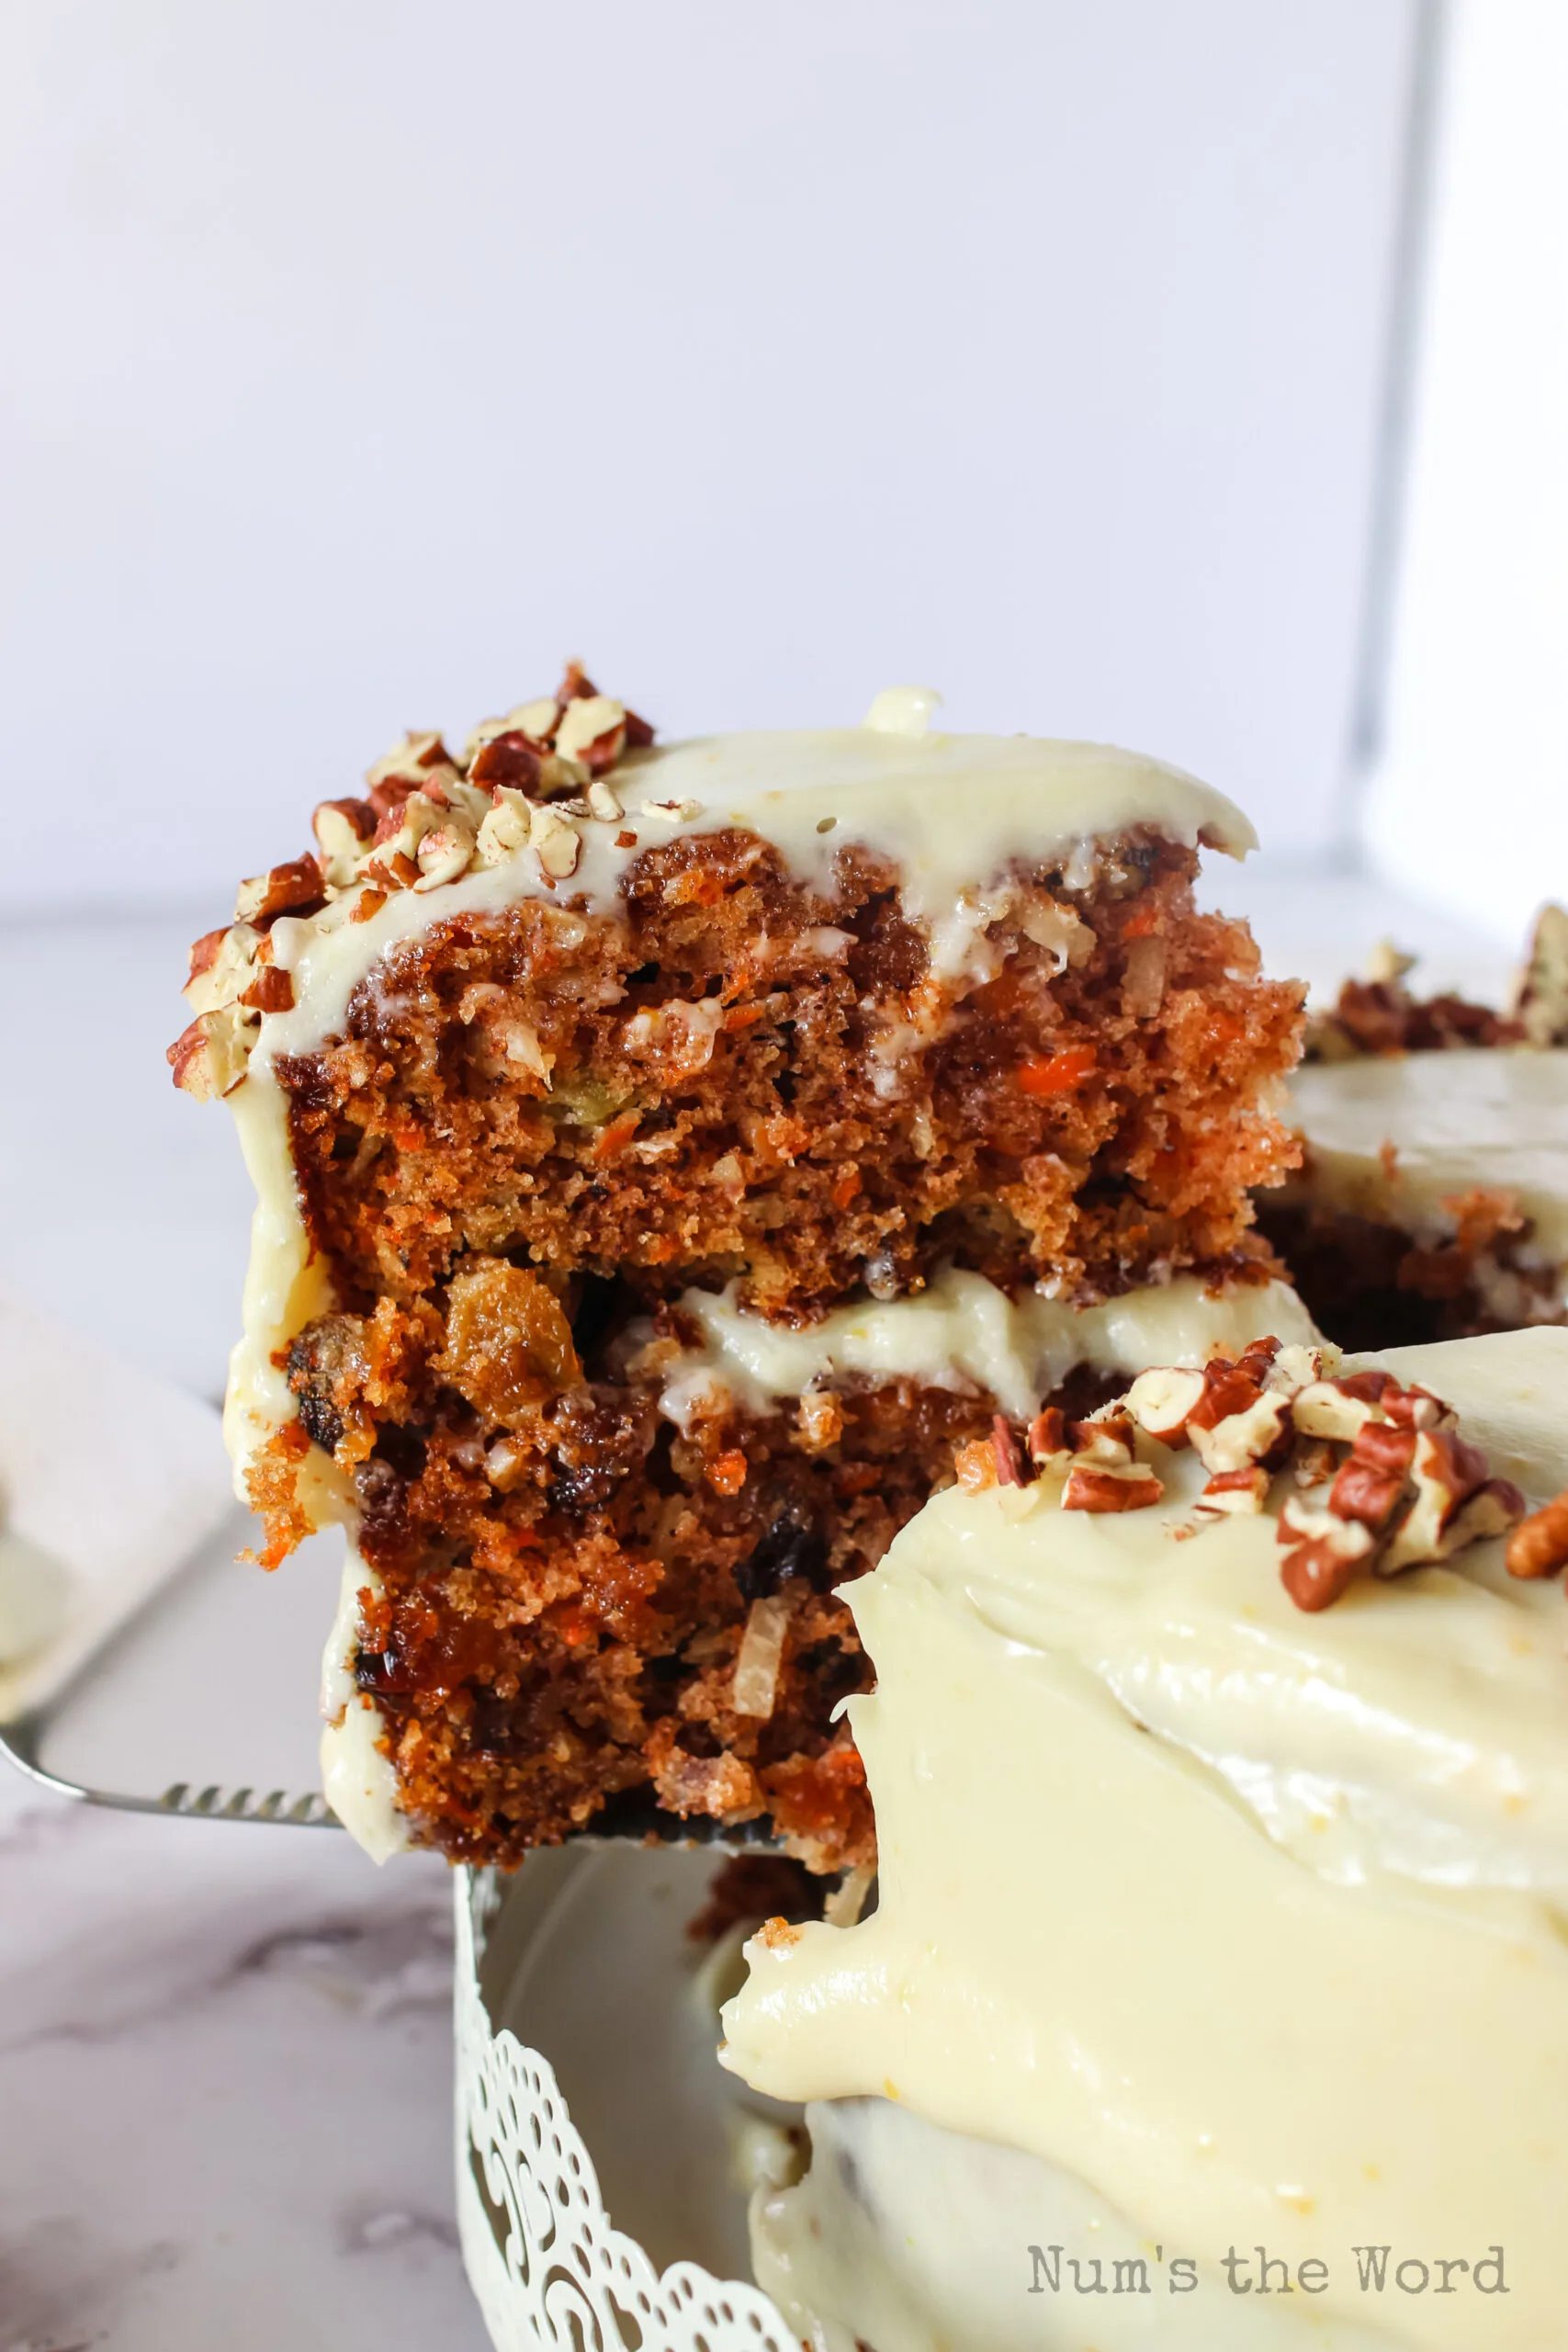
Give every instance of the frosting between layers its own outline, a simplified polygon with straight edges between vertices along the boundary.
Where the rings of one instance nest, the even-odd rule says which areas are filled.
[[[849,1702],[878,1816],[881,1905],[867,1921],[750,1946],[751,1979],[727,2011],[727,2063],[758,2089],[794,2099],[883,2095],[948,2128],[1026,2151],[1113,2199],[1140,2232],[1209,2261],[1258,2241],[1295,2262],[1330,2252],[1338,2281],[1314,2309],[1341,2326],[1369,2319],[1347,2253],[1356,2242],[1470,2256],[1506,2241],[1511,2292],[1485,2313],[1493,2352],[1547,2352],[1560,2338],[1559,2219],[1568,2185],[1568,1636],[1561,1588],[1507,1578],[1495,1544],[1389,1583],[1370,1578],[1321,1616],[1298,1612],[1280,1588],[1272,1521],[1235,1519],[1179,1543],[1161,1532],[1190,1499],[1191,1456],[1156,1453],[1167,1504],[1110,1519],[1030,1509],[1028,1489],[943,1493],[897,1539],[882,1568],[845,1591],[878,1673],[876,1692]],[[1538,1329],[1379,1358],[1456,1404],[1464,1431],[1537,1501],[1568,1484],[1568,1333]],[[1475,2344],[1474,2301],[1401,2300],[1395,2341],[1422,2348]]]
[[[736,1284],[717,1295],[688,1290],[679,1302],[682,1312],[701,1327],[705,1343],[670,1368],[660,1399],[664,1415],[684,1428],[705,1397],[720,1389],[747,1409],[760,1411],[816,1386],[907,1378],[939,1388],[988,1390],[1013,1419],[1027,1419],[1077,1364],[1131,1374],[1155,1363],[1202,1364],[1215,1353],[1238,1353],[1250,1340],[1271,1333],[1289,1342],[1314,1343],[1316,1333],[1296,1294],[1279,1281],[1210,1290],[1199,1277],[1184,1276],[1083,1308],[1029,1291],[1013,1299],[978,1272],[949,1268],[937,1275],[923,1293],[886,1302],[856,1301],[798,1330],[773,1325],[735,1305]]]
[[[1523,1264],[1562,1269],[1568,1297],[1568,1049],[1461,1048],[1308,1065],[1291,1080],[1291,1113],[1310,1145],[1311,1166],[1279,1196],[1396,1225],[1421,1239],[1450,1237],[1458,1223],[1451,1203],[1472,1190],[1507,1193],[1534,1228],[1512,1251]]]

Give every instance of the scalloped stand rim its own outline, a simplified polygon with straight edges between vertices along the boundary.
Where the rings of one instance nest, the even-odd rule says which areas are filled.
[[[694,2262],[678,2261],[660,2273],[638,2240],[615,2227],[601,2197],[597,2171],[547,2059],[506,2028],[494,2029],[480,1982],[480,1962],[502,1901],[492,1873],[464,1869],[456,1872],[456,2048],[457,2207],[460,2242],[467,2274],[497,2352],[532,2352],[557,2346],[564,2352],[798,2352],[799,2340],[769,2299],[750,2283],[720,2280]]]

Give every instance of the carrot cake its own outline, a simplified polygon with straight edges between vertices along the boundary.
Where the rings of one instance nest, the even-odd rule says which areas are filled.
[[[976,1453],[846,1598],[878,1678],[847,1710],[877,1810],[877,1907],[852,1926],[773,1921],[749,1944],[750,1979],[726,2010],[726,2063],[761,2092],[806,2102],[816,2154],[798,2186],[759,2192],[752,2217],[757,2277],[807,2341],[885,2352],[1555,2352],[1562,2342],[1561,2217],[1568,2187],[1568,1330],[1533,1329],[1347,1360],[1266,1342],[1227,1364],[1150,1371],[1077,1427],[1045,1415],[1024,1445]]]
[[[510,1866],[532,1845],[586,1829],[751,1824],[821,1871],[864,1863],[873,1847],[864,1770],[840,1709],[868,1672],[841,1582],[864,1573],[996,1418],[1018,1440],[1046,1402],[1080,1415],[1150,1360],[1201,1363],[1269,1329],[1313,1330],[1252,1227],[1251,1189],[1280,1178],[1295,1148],[1276,1111],[1300,1039],[1301,989],[1262,979],[1246,927],[1193,906],[1200,848],[1245,854],[1252,831],[1223,797],[1157,761],[1089,744],[940,734],[926,692],[881,695],[862,729],[704,738],[660,748],[644,721],[572,668],[558,691],[478,727],[460,753],[413,733],[369,772],[366,790],[316,809],[313,849],[243,884],[232,921],[196,944],[175,1082],[233,1110],[259,1198],[226,1419],[242,1492],[264,1520],[266,1566],[330,1521],[350,1531],[342,1605],[325,1657],[325,1783],[341,1817],[378,1854],[412,1841]]]
[[[1281,1190],[1259,1202],[1259,1225],[1283,1258],[1321,1329],[1348,1347],[1412,1342],[1568,1320],[1568,915],[1551,906],[1541,915],[1511,1013],[1448,995],[1419,999],[1405,985],[1408,960],[1385,950],[1371,978],[1346,983],[1334,1011],[1310,1023],[1305,1063],[1292,1083],[1292,1109],[1304,1142],[1303,1164]]]

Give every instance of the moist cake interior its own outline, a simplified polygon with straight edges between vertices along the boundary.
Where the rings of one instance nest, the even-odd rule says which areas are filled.
[[[865,1862],[874,1849],[863,1766],[837,1711],[868,1673],[839,1584],[869,1569],[998,1409],[983,1385],[860,1374],[781,1399],[697,1385],[673,1419],[660,1399],[701,1336],[683,1300],[708,1292],[772,1329],[808,1330],[837,1306],[914,1298],[945,1268],[971,1270],[1012,1298],[1044,1291],[1068,1307],[1195,1272],[1213,1286],[1261,1287],[1278,1270],[1252,1230],[1249,1189],[1279,1179],[1294,1148],[1268,1106],[1298,1049],[1301,990],[1262,980],[1246,926],[1195,910],[1196,850],[1145,824],[1097,842],[1090,860],[1019,860],[997,876],[965,967],[940,971],[897,862],[855,839],[852,811],[826,878],[804,877],[751,826],[640,838],[610,904],[551,885],[489,911],[432,916],[377,960],[322,1043],[272,1057],[309,1245],[332,1298],[279,1351],[297,1414],[250,1456],[246,1481],[275,1566],[316,1522],[311,1470],[329,1456],[356,1520],[355,1686],[373,1704],[412,1833],[455,1858],[515,1863],[530,1846],[599,1823],[647,1824],[652,1810],[728,1826],[753,1822],[819,1871]],[[1078,1370],[1059,1398],[1081,1412],[1118,1383]]]
[[[1568,1182],[1560,1106],[1568,1086],[1568,914],[1551,905],[1539,917],[1509,1013],[1447,991],[1422,998],[1405,984],[1412,959],[1381,948],[1371,978],[1346,981],[1333,1008],[1309,1020],[1297,1109],[1304,1132],[1304,1163],[1282,1192],[1258,1199],[1258,1227],[1280,1256],[1319,1329],[1348,1349],[1427,1343],[1562,1321],[1568,1311],[1568,1273],[1540,1216]],[[1319,1122],[1328,1155],[1345,1162],[1348,1138],[1359,1127],[1365,1165],[1354,1180],[1319,1166]],[[1440,1150],[1452,1179],[1446,1187],[1411,1179],[1416,1157]]]

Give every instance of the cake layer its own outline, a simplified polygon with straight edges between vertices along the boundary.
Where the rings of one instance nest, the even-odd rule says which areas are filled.
[[[1139,2235],[1220,2273],[1227,2248],[1264,2245],[1292,2266],[1328,2255],[1331,2282],[1313,2306],[1320,2326],[1378,2325],[1395,2345],[1545,2352],[1559,2340],[1558,2218],[1568,2186],[1568,1660],[1561,1585],[1508,1575],[1498,1537],[1391,1577],[1361,1574],[1329,1608],[1281,1579],[1281,1530],[1307,1552],[1343,1548],[1382,1510],[1362,1560],[1431,1559],[1476,1525],[1505,1523],[1521,1505],[1501,1487],[1490,1519],[1472,1442],[1538,1505],[1568,1486],[1568,1333],[1538,1330],[1390,1354],[1392,1419],[1367,1388],[1282,1385],[1179,1452],[1140,1436],[1131,1468],[1086,1452],[1065,1475],[1137,1483],[1131,1508],[1064,1509],[1063,1474],[938,1496],[849,1599],[878,1679],[849,1709],[877,1812],[879,1908],[852,1929],[808,1924],[754,1940],[750,1983],[727,2011],[727,2062],[757,2088],[791,2099],[890,2098],[939,2126],[1025,2152],[1114,2205]],[[1506,2244],[1508,2295],[1364,2299],[1351,2247],[1471,2260]],[[1298,1431],[1375,1429],[1353,1481],[1303,1433],[1263,1507],[1230,1516],[1212,1488],[1280,1455],[1269,1431],[1287,1409]],[[1367,1486],[1371,1457],[1412,1451],[1421,1490],[1402,1523]],[[1453,1450],[1427,1391],[1459,1407],[1465,1444]],[[1133,1392],[1145,1421],[1181,1395]]]
[[[1280,1283],[1240,1283],[1212,1292],[1191,1277],[1082,1310],[1027,1295],[1014,1301],[980,1275],[947,1270],[919,1297],[838,1309],[818,1324],[784,1330],[716,1295],[683,1294],[675,1319],[701,1346],[658,1339],[651,1320],[635,1319],[619,1343],[634,1366],[615,1394],[633,1447],[615,1465],[623,1506],[578,1532],[585,1578],[607,1573],[606,1521],[634,1554],[663,1537],[661,1656],[694,1641],[703,1669],[681,1692],[684,1719],[722,1745],[705,1759],[660,1746],[654,1786],[674,1810],[683,1788],[697,1811],[702,1761],[735,1817],[752,1817],[769,1800],[781,1831],[826,1864],[867,1861],[869,1822],[856,1758],[832,1747],[829,1775],[795,1771],[771,1786],[755,1777],[812,1723],[821,1731],[835,1705],[865,1679],[859,1636],[834,1587],[874,1566],[897,1530],[950,1475],[954,1446],[989,1436],[998,1408],[1021,1424],[1046,1396],[1074,1393],[1084,1408],[1151,1362],[1201,1364],[1272,1329],[1306,1342],[1315,1337],[1295,1296]],[[372,1544],[391,1578],[352,1541],[322,1675],[323,1770],[333,1810],[378,1860],[409,1842],[413,1825],[398,1803],[398,1773],[383,1747],[389,1722],[406,1732],[412,1691],[379,1687],[418,1674],[422,1631],[437,1661],[448,1656],[450,1626],[423,1620],[434,1583],[417,1539],[406,1563],[373,1531]],[[486,1546],[485,1513],[467,1509],[441,1477],[427,1539]],[[448,1755],[445,1783],[509,1782],[508,1762],[482,1751],[473,1765]],[[761,1652],[773,1687],[749,1695],[761,1715],[737,1717],[735,1679]],[[573,1540],[558,1521],[542,1575],[571,1580]],[[519,1769],[538,1779],[529,1740],[520,1739]],[[677,1533],[669,1521],[677,1497],[686,1523]],[[395,1600],[405,1577],[413,1588],[400,1614]],[[622,1785],[640,1780],[634,1749]],[[506,1663],[524,1668],[525,1641]],[[747,1476],[728,1492],[738,1461]]]
[[[1457,1047],[1311,1063],[1292,1080],[1291,1106],[1307,1147],[1304,1168],[1263,1209],[1264,1227],[1286,1255],[1326,1329],[1348,1344],[1368,1344],[1374,1334],[1453,1333],[1561,1321],[1568,1311],[1568,1051],[1518,1046]]]

